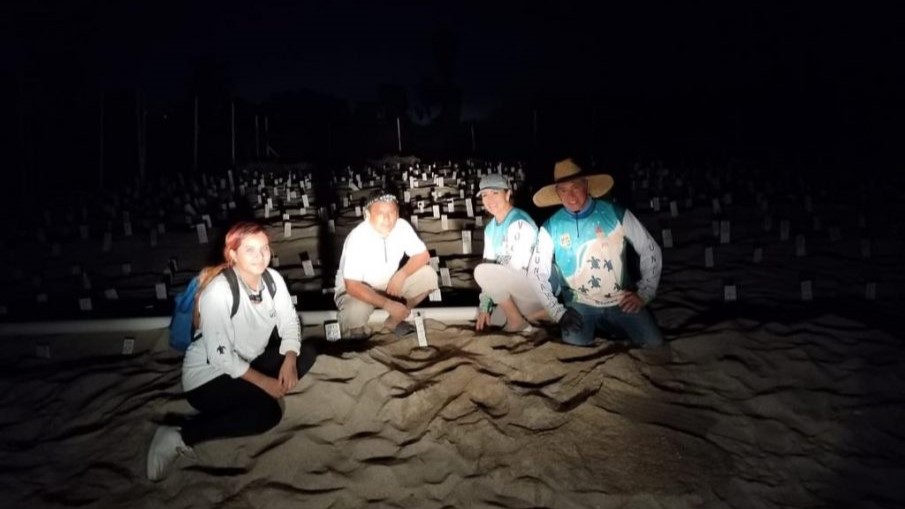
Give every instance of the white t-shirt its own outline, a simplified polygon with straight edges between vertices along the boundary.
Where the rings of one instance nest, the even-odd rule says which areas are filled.
[[[272,298],[266,287],[262,293],[262,303],[253,303],[240,283],[239,296],[240,300],[236,315],[230,319],[232,304],[232,292],[224,275],[218,275],[209,283],[200,296],[200,308],[202,337],[190,344],[185,355],[182,372],[183,390],[189,391],[202,385],[223,374],[238,378],[245,374],[251,361],[263,353],[268,343],[272,330],[276,326],[281,337],[280,354],[292,351],[298,354],[300,350],[300,320],[293,304],[285,281],[277,271],[268,268],[277,286],[276,294]]]
[[[366,219],[350,232],[345,240],[335,283],[337,296],[345,291],[345,279],[360,281],[380,290],[385,289],[389,281],[399,268],[399,264],[404,254],[411,257],[427,250],[426,246],[408,222],[403,219],[398,219],[389,234],[385,238],[373,228]]]

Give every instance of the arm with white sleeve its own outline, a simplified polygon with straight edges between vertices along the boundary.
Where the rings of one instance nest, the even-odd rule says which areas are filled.
[[[294,352],[297,356],[300,352],[301,340],[301,325],[299,316],[292,302],[290,293],[283,277],[275,270],[268,268],[276,284],[277,290],[273,298],[278,320],[277,327],[281,342],[279,349],[280,355],[285,355],[289,352]]]
[[[551,274],[554,269],[553,264],[554,246],[552,238],[546,229],[542,226],[539,230],[531,264],[529,268],[529,278],[538,296],[554,322],[559,322],[566,310],[565,306],[560,303],[554,294],[549,280]]]
[[[623,227],[626,237],[640,257],[641,280],[637,284],[637,295],[647,304],[656,296],[662,269],[662,253],[658,244],[634,214],[626,209],[623,219]]]

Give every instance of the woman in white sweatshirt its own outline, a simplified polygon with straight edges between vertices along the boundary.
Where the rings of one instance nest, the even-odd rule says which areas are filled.
[[[196,323],[201,333],[188,347],[183,364],[182,383],[188,402],[199,411],[198,415],[186,421],[182,427],[160,426],[153,437],[147,459],[147,475],[152,481],[163,478],[169,465],[181,454],[190,453],[193,445],[212,439],[260,434],[274,427],[283,415],[278,401],[296,385],[299,379],[314,363],[316,352],[311,344],[303,345],[301,341],[300,320],[292,302],[286,283],[277,271],[268,268],[271,257],[268,235],[261,225],[241,221],[227,232],[223,252],[225,263],[202,270],[196,306]],[[228,278],[234,275],[238,288],[239,304],[233,317],[233,293]],[[276,288],[272,295],[268,283]]]

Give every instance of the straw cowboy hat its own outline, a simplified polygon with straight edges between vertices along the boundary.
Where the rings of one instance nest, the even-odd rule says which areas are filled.
[[[547,207],[561,204],[562,202],[556,192],[556,184],[567,181],[583,178],[587,180],[588,184],[588,192],[592,197],[597,198],[604,195],[613,187],[614,181],[610,175],[604,174],[592,174],[590,175],[582,173],[582,169],[570,159],[566,159],[556,163],[554,169],[554,183],[546,186],[537,191],[533,198],[534,204],[539,207]]]

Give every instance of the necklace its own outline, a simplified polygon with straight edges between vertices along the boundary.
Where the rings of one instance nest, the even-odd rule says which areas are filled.
[[[263,300],[263,286],[258,290],[252,290],[248,284],[247,284],[242,276],[237,273],[238,278],[241,282],[247,293],[250,301],[253,303],[261,303]],[[259,280],[259,285],[261,282]]]

